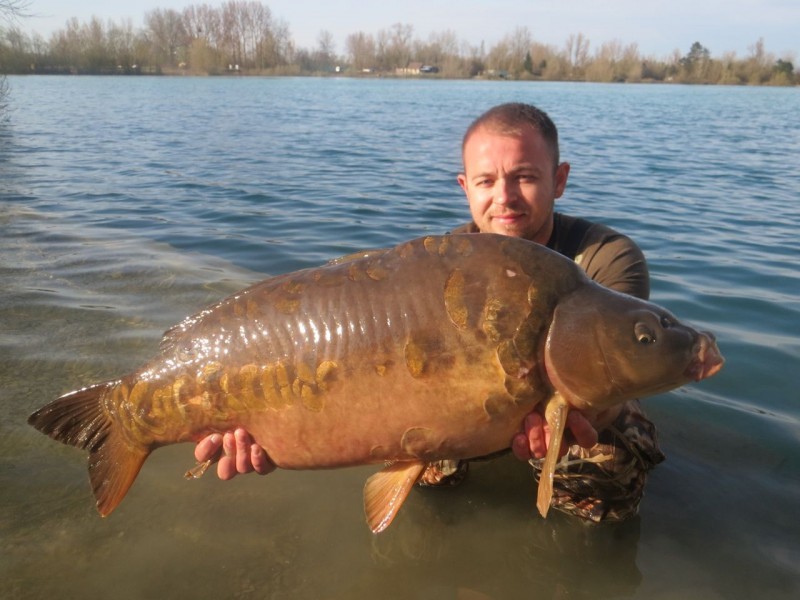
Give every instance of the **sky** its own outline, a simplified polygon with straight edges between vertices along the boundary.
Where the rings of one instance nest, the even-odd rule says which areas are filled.
[[[765,49],[779,58],[787,58],[796,62],[800,54],[800,0],[404,0],[397,2],[378,0],[264,0],[275,18],[287,23],[292,38],[299,48],[315,48],[321,31],[332,33],[337,53],[344,53],[346,36],[360,31],[373,35],[398,23],[413,26],[414,39],[425,40],[433,33],[453,32],[459,41],[478,47],[483,41],[487,50],[520,27],[526,27],[535,41],[562,48],[571,34],[583,34],[590,42],[590,53],[605,42],[637,43],[641,56],[666,59],[676,50],[685,55],[696,40],[710,50],[713,57],[721,57],[724,52],[734,52],[742,59],[759,39],[763,39]],[[35,14],[19,23],[23,31],[39,33],[46,39],[74,16],[84,23],[94,17],[120,23],[127,19],[140,28],[147,12],[156,8],[181,10],[190,5],[222,5],[221,0],[24,0],[29,2],[28,12]]]

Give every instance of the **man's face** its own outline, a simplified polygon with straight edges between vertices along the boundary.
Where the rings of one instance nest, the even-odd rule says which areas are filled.
[[[519,135],[500,134],[481,126],[469,137],[463,150],[464,173],[458,176],[459,183],[466,193],[472,217],[481,231],[525,238],[546,245],[552,231],[554,202],[563,194],[569,172],[569,164],[563,163],[554,169],[553,158],[539,131],[527,128]]]

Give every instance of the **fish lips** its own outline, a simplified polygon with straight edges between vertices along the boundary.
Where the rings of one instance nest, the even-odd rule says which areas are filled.
[[[720,371],[724,364],[725,360],[721,354],[717,345],[715,336],[711,332],[704,331],[698,332],[697,339],[692,349],[693,355],[693,359],[689,364],[684,373],[686,377],[694,381],[700,381],[714,375]]]

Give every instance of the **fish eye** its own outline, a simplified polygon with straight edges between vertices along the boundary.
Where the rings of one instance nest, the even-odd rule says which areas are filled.
[[[637,342],[644,345],[647,345],[655,343],[656,337],[654,333],[646,324],[642,322],[638,322],[635,326],[634,332]]]

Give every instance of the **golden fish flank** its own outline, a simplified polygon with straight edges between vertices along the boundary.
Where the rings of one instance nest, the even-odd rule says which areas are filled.
[[[317,412],[323,410],[323,398],[319,391],[316,380],[316,371],[306,361],[300,361],[297,366],[297,378],[293,386],[296,395],[300,397],[302,404],[308,409]]]
[[[412,242],[406,242],[397,247],[397,252],[398,256],[402,259],[408,259],[412,257],[416,252],[415,248],[415,244]]]
[[[483,401],[483,407],[486,414],[491,418],[495,418],[501,416],[509,409],[515,408],[517,404],[514,397],[510,394],[491,394]]]
[[[299,400],[305,408],[317,412],[323,409],[324,393],[330,389],[337,377],[337,367],[334,361],[324,361],[315,369],[306,361],[299,361],[294,368],[283,360],[279,362],[261,367],[253,363],[245,365],[237,370],[224,372],[216,378],[217,371],[213,369],[214,379],[206,379],[206,396],[219,398],[223,405],[213,407],[222,412],[246,412],[259,409],[260,405],[277,412],[292,406]]]
[[[297,376],[300,381],[307,384],[316,384],[316,370],[309,365],[309,363],[303,360],[299,360],[297,364]]]
[[[362,281],[367,278],[363,265],[358,262],[354,262],[349,265],[348,270],[348,279],[354,282]]]
[[[277,379],[275,365],[265,365],[261,371],[260,381],[262,392],[267,408],[274,411],[278,411],[292,404],[290,400],[288,403],[281,392],[281,387]]]
[[[328,272],[318,271],[314,273],[313,279],[317,285],[324,287],[337,287],[343,285],[347,280],[347,276],[343,273],[338,271]]]
[[[498,342],[504,337],[501,328],[502,317],[504,313],[502,303],[496,298],[489,298],[484,306],[483,317],[481,328],[491,342]]]
[[[297,295],[302,294],[306,290],[307,286],[305,282],[292,279],[287,279],[281,286],[283,290],[289,294]]]
[[[470,256],[473,250],[473,245],[468,236],[441,236],[437,237],[429,236],[423,239],[423,245],[425,249],[429,254],[443,257],[447,255],[460,258],[465,258]]]
[[[455,246],[455,250],[457,254],[461,257],[466,258],[472,254],[473,250],[473,245],[468,237],[458,236],[456,240],[455,236],[450,239],[454,239],[453,245]]]
[[[423,458],[430,455],[435,450],[435,446],[438,442],[438,438],[430,428],[422,427],[414,427],[406,430],[401,439],[401,447],[405,453],[412,457]]]
[[[338,366],[334,361],[326,360],[320,363],[316,370],[315,377],[316,382],[320,390],[325,391],[329,391],[337,378]]]
[[[466,329],[468,323],[469,315],[465,295],[465,280],[463,272],[459,269],[455,269],[450,273],[445,284],[444,295],[444,302],[447,313],[453,324],[459,329]]]
[[[535,357],[539,349],[538,343],[540,339],[545,333],[544,319],[540,318],[542,314],[549,314],[550,310],[546,312],[532,312],[530,317],[521,323],[511,340],[516,354],[522,362],[526,362],[529,366],[535,362]]]
[[[508,375],[513,378],[520,379],[526,376],[530,370],[530,366],[529,361],[523,359],[519,354],[512,340],[505,340],[498,345],[497,350],[497,354],[498,360],[504,371]]]
[[[441,255],[440,249],[444,246],[446,247],[446,241],[439,237],[427,236],[423,241],[423,245],[425,249],[429,254],[434,255]]]
[[[259,393],[259,366],[251,363],[243,366],[239,369],[238,382],[239,393],[245,410],[255,410],[263,400],[263,394]]]
[[[291,315],[297,312],[300,306],[300,300],[296,298],[292,298],[287,296],[280,296],[274,300],[274,307],[280,312],[286,315]]]
[[[164,386],[158,387],[153,383],[143,380],[135,383],[126,401],[122,395],[116,396],[113,401],[120,413],[125,412],[130,419],[132,431],[141,432],[144,437],[163,435],[166,431],[166,422],[164,417],[175,410],[174,395],[174,387]],[[181,384],[186,385],[185,379]]]
[[[379,363],[375,364],[375,371],[378,375],[382,377],[386,375],[388,367],[390,363],[388,362],[382,362],[384,363]]]
[[[419,378],[424,374],[426,365],[427,358],[423,349],[412,340],[409,339],[406,344],[404,350],[404,354],[407,368],[412,377]]]
[[[378,259],[369,264],[366,271],[367,275],[371,280],[375,281],[379,281],[383,280],[389,276],[389,271]]]

